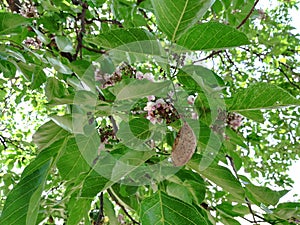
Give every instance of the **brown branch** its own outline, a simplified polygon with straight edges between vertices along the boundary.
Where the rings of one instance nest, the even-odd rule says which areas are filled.
[[[141,224],[135,220],[127,211],[124,205],[122,205],[114,194],[110,189],[107,189],[107,192],[112,199],[124,212],[133,223],[134,224],[139,224],[137,225]]]
[[[260,0],[256,0],[253,6],[250,11],[240,24],[236,27],[238,29],[244,25],[249,18],[253,12],[255,8],[259,1]]]
[[[75,55],[73,56],[73,60],[76,60],[78,56],[79,52],[80,54],[80,58],[82,58],[82,51],[83,43],[82,45],[83,39],[83,37],[86,31],[85,28],[86,23],[85,19],[87,8],[88,10],[88,6],[87,2],[82,2],[84,3],[81,3],[82,8],[81,15],[80,13],[79,18],[81,22],[81,28],[79,32],[77,30],[77,46]]]
[[[103,19],[99,19],[99,21],[105,23],[109,23],[117,25],[119,28],[123,28],[123,24],[119,21],[115,20]]]
[[[207,60],[208,59],[213,57],[214,56],[219,54],[223,52],[223,50],[219,50],[217,51],[212,51],[212,53],[211,53],[207,56],[204,58],[203,58],[192,62],[195,63]]]

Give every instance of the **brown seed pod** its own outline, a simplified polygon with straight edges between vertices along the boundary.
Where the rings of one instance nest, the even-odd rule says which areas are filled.
[[[177,166],[182,166],[186,164],[191,158],[195,150],[197,144],[197,140],[195,135],[192,129],[187,122],[184,122],[184,123],[177,135],[172,148],[172,152],[171,157],[174,165]]]

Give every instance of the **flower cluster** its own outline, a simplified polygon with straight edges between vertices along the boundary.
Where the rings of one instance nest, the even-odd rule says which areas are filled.
[[[143,74],[141,71],[137,71],[135,75],[136,75],[136,79],[142,80],[140,79],[146,79],[150,81],[154,82],[154,75],[151,73],[147,73]]]
[[[108,143],[110,139],[115,138],[115,133],[114,135],[113,127],[110,125],[105,126],[107,127],[99,127],[98,129],[98,133],[99,131],[101,143],[105,143],[106,144]]]
[[[219,109],[218,111],[218,115],[213,125],[211,125],[211,129],[215,132],[222,135],[223,137],[227,139],[228,138],[225,134],[225,127],[228,126],[234,130],[237,131],[237,130],[242,124],[243,117],[241,115],[234,113],[228,113],[224,110]]]
[[[150,122],[154,124],[157,123],[162,123],[165,118],[167,124],[169,124],[174,121],[178,119],[179,119],[179,115],[172,103],[161,98],[155,101],[154,102],[155,98],[153,99],[154,96],[149,96],[148,99],[150,98],[152,101],[147,102],[147,106],[143,109],[148,112],[147,117],[147,119],[151,121]]]
[[[23,45],[24,44],[28,47],[32,48],[33,49],[40,49],[42,46],[42,42],[37,38],[28,37],[23,41]]]
[[[147,79],[153,82],[154,80],[154,75],[151,73],[146,73],[144,74],[140,71],[135,71],[137,70],[133,67],[132,67],[126,63],[122,63],[119,67],[117,67],[115,71],[111,74],[107,73],[103,73],[97,64],[93,65],[96,67],[94,72],[95,80],[101,83],[101,88],[106,88],[114,85],[122,80],[123,76],[126,76],[131,78],[135,78],[140,80],[143,79]]]
[[[243,117],[241,115],[234,113],[229,113],[227,116],[226,121],[227,125],[236,131],[242,124]]]

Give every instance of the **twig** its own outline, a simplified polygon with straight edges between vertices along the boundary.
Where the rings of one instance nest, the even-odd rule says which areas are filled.
[[[149,21],[151,21],[150,17],[149,19],[146,13],[143,9],[140,8],[138,9],[144,17],[146,19]],[[146,26],[149,31],[149,32],[153,32],[152,28],[147,24]]]
[[[112,199],[124,212],[130,219],[133,223],[134,224],[141,224],[135,220],[127,211],[125,207],[125,206],[122,205],[114,194],[110,189],[107,189],[107,192]]]
[[[195,63],[207,60],[207,59],[211,58],[216,55],[221,54],[219,53],[223,52],[223,50],[220,50],[216,51],[211,51],[213,52],[204,58],[194,61],[192,62]]]
[[[236,70],[241,76],[242,74],[239,69],[236,65],[232,60],[228,54],[227,50],[226,52],[225,50],[225,54],[227,58],[231,65],[232,64],[235,68]]]
[[[105,23],[109,23],[117,25],[119,28],[123,28],[123,24],[119,21],[115,20],[103,19],[99,19],[99,21]]]
[[[255,8],[259,1],[260,0],[256,0],[253,6],[250,11],[240,24],[236,27],[238,29],[244,25],[249,18],[253,12]]]

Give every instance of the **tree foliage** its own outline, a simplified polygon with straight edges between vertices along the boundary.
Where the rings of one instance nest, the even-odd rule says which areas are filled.
[[[291,189],[293,183],[286,172],[293,161],[299,158],[300,131],[299,126],[299,65],[299,37],[290,24],[289,10],[297,7],[297,1],[276,1],[276,6],[263,10],[258,7],[258,1],[188,0],[184,1],[162,0],[42,0],[8,0],[1,3],[0,14],[0,88],[1,109],[0,158],[1,213],[0,224],[22,225],[45,224],[191,224],[238,224],[242,221],[254,224],[299,224],[300,204],[296,202],[283,202],[279,200]]]

